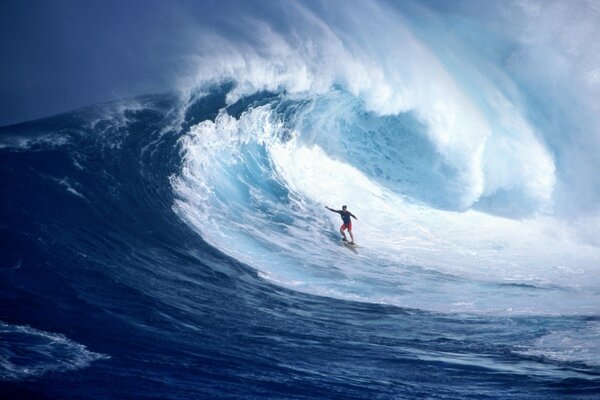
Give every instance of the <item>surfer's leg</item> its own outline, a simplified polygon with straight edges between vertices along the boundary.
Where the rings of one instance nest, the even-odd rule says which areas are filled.
[[[340,232],[343,237],[344,242],[345,241],[347,240],[344,230],[344,226],[343,224],[340,228]]]
[[[351,239],[351,243],[354,244],[354,239],[352,231],[352,224],[350,221],[348,224],[344,225],[348,231],[349,234]]]

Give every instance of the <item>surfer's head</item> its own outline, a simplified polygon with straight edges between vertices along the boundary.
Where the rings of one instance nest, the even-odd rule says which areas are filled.
[[[345,211],[347,208],[346,204],[345,206],[344,204],[342,207],[342,211],[343,209]]]

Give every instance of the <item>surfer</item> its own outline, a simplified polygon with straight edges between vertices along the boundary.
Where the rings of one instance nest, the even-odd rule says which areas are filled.
[[[354,240],[352,232],[352,226],[351,217],[357,220],[357,217],[349,211],[347,210],[347,206],[343,205],[341,210],[336,210],[326,206],[324,207],[330,211],[340,214],[342,219],[343,223],[340,228],[340,232],[343,237],[343,241],[347,242],[347,239],[344,230],[348,230],[351,240],[350,244],[355,245]]]

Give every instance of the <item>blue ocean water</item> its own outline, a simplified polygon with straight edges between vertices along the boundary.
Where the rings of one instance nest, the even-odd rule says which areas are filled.
[[[4,398],[355,398],[524,398],[597,397],[600,389],[596,342],[600,321],[597,315],[500,315],[428,310],[303,293],[276,285],[254,269],[209,244],[180,216],[173,184],[183,169],[182,140],[193,120],[212,120],[224,105],[225,88],[218,88],[189,108],[181,129],[165,130],[177,101],[168,95],[137,98],[135,106],[109,104],[28,123],[2,128],[3,188],[2,213],[2,390]],[[253,204],[246,193],[240,193],[247,209],[237,215],[232,193],[221,198],[233,210],[222,228],[215,221],[207,229],[229,229],[234,223],[252,221],[251,208],[275,228],[290,232],[298,222],[294,194],[275,181],[257,181],[264,195],[290,208],[281,215]],[[358,257],[337,244],[334,224],[326,225],[319,252],[339,249],[331,263],[318,264],[297,233],[292,240],[314,269],[313,285],[333,285],[330,281],[360,280],[361,270],[354,277],[340,267]],[[470,280],[404,264],[403,278],[408,282],[426,280],[430,291],[436,292],[435,286],[474,285]],[[484,282],[488,289],[535,299],[538,293],[570,291],[560,287]],[[427,298],[415,284],[397,287],[397,292]],[[257,164],[268,163],[258,148],[248,154]],[[291,256],[267,250],[282,266]],[[260,168],[244,161],[245,174],[259,174]],[[226,249],[246,246],[238,236]],[[255,101],[261,104],[272,97],[266,96]],[[241,171],[235,174],[241,180],[247,180]]]
[[[183,90],[96,105],[55,116],[0,128],[0,396],[7,399],[389,398],[400,399],[595,399],[600,397],[600,313],[597,181],[592,173],[598,165],[590,130],[554,101],[550,89],[541,89],[525,69],[504,70],[491,62],[512,43],[508,38],[453,18],[443,28],[455,34],[454,53],[442,50],[428,15],[406,7],[401,17],[380,7],[361,5],[378,27],[366,29],[346,15],[311,14],[297,5],[304,36],[264,29],[260,48],[219,46],[200,60],[197,79],[182,82]],[[359,247],[350,250],[339,241],[339,217],[323,208],[345,205],[358,217],[353,228]],[[476,58],[464,44],[483,40],[491,46],[492,57]],[[391,31],[398,42],[393,46],[377,34]]]

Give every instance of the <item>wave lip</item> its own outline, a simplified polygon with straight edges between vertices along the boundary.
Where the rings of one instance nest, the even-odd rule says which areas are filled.
[[[91,363],[97,360],[110,358],[109,356],[89,351],[84,345],[75,342],[60,334],[47,332],[24,326],[12,325],[0,322],[0,380],[7,381],[16,381],[39,376],[51,371],[62,372],[88,367]]]
[[[187,83],[184,92],[188,94],[200,85],[203,92],[208,84],[230,82],[232,86],[224,100],[228,106],[261,92],[279,93],[290,99],[306,101],[330,97],[337,87],[360,104],[361,111],[383,120],[403,119],[408,114],[423,127],[417,133],[427,141],[437,158],[435,167],[450,175],[442,187],[449,186],[446,202],[454,209],[462,211],[475,207],[489,213],[521,217],[552,209],[557,181],[557,168],[554,153],[543,138],[543,131],[528,118],[529,109],[513,91],[508,78],[500,79],[482,66],[463,66],[470,59],[466,56],[458,67],[450,68],[441,51],[418,36],[418,32],[394,6],[357,4],[357,9],[375,23],[368,29],[343,9],[338,15],[316,14],[309,7],[291,6],[298,13],[291,25],[303,31],[302,37],[259,24],[251,34],[261,45],[247,45],[210,38],[220,45],[208,45],[198,64],[196,81]],[[351,128],[356,121],[341,102],[331,100],[324,111],[309,107],[296,117],[306,117],[307,123],[297,121],[297,125],[325,130],[340,120],[340,112]],[[396,39],[393,46],[389,46],[389,36]]]

